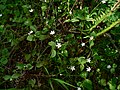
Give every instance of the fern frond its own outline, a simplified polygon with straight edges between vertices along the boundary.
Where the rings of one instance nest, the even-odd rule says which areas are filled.
[[[102,14],[99,15],[101,16],[98,16],[95,20],[95,25],[94,25],[90,28],[90,32],[99,24],[109,16],[113,13],[110,11],[106,13],[107,12],[104,13],[103,11]]]
[[[111,28],[115,26],[119,23],[120,23],[120,19],[118,19],[118,20],[114,22],[108,27],[102,31],[96,34],[98,35],[95,36],[99,36],[105,33],[111,29]]]

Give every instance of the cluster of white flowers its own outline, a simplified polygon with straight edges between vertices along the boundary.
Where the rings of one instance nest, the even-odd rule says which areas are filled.
[[[31,31],[27,34],[30,35],[34,32],[32,31]]]
[[[30,8],[29,12],[33,12],[35,10],[31,9]]]
[[[92,68],[88,67],[87,66],[86,71],[90,72],[92,70],[90,69]]]
[[[0,17],[2,17],[2,14],[0,14]]]
[[[50,35],[54,35],[55,33],[55,31],[51,31],[50,34]]]
[[[81,45],[82,47],[85,46],[85,43],[82,42]]]

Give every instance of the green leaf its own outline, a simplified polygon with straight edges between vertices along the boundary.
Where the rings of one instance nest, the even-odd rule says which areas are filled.
[[[47,35],[39,35],[39,40],[45,40],[47,37]]]
[[[94,46],[94,41],[93,40],[89,40],[90,48],[93,46]]]
[[[120,90],[120,83],[117,87],[117,90]]]
[[[10,75],[7,75],[3,76],[4,80],[8,80],[12,77]]]
[[[87,72],[83,72],[79,75],[83,78],[86,78],[88,74]]]
[[[65,51],[63,52],[66,57],[68,57],[68,51],[67,50],[63,50]]]
[[[23,69],[25,65],[22,63],[17,63],[16,67],[21,70],[22,69]]]
[[[27,38],[28,41],[33,41],[34,36],[32,35],[28,35]]]
[[[100,85],[105,86],[106,86],[106,80],[104,79],[102,79],[99,81]]]
[[[83,71],[84,67],[84,64],[81,64],[80,66],[80,70]]]
[[[77,87],[64,81],[60,79],[52,79],[60,83],[61,84],[65,84],[74,88],[75,88]]]
[[[63,22],[72,22],[70,21],[72,20],[68,19]]]
[[[71,18],[71,22],[79,22],[79,20],[75,18],[73,18],[72,20]]]
[[[84,64],[88,61],[84,58],[86,57],[79,57],[78,60],[79,64]]]
[[[37,79],[31,79],[30,81],[29,79],[29,83],[33,88],[35,86],[36,80]]]
[[[12,78],[16,79],[22,75],[18,73],[16,73],[12,75]]]
[[[30,29],[33,30],[35,32],[36,31],[36,27],[32,25],[31,24]]]
[[[0,63],[4,65],[7,64],[8,60],[8,59],[4,57],[0,59]]]
[[[34,67],[30,64],[27,64],[26,67],[26,68],[30,70]]]
[[[55,49],[56,45],[56,43],[52,41],[47,44],[49,45],[53,48],[51,49]]]
[[[88,90],[93,90],[93,88],[91,80],[87,79],[84,80],[82,85]]]
[[[51,80],[49,78],[49,83],[51,87],[52,90],[54,90],[54,88]]]
[[[43,66],[44,66],[45,62],[46,61],[39,61],[41,62],[37,62],[36,67],[39,68]]]
[[[51,58],[54,58],[56,56],[56,52],[53,48],[51,51]]]
[[[31,55],[29,54],[25,54],[25,57],[26,61],[30,59]]]

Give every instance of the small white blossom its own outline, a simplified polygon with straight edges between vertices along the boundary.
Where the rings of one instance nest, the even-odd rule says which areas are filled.
[[[57,43],[56,47],[59,48],[62,46],[61,43]]]
[[[81,43],[82,47],[85,46],[85,43],[81,42],[83,43]]]
[[[71,14],[72,14],[72,11],[68,12]]]
[[[46,0],[45,1],[46,3]]]
[[[73,72],[75,70],[75,66],[70,66],[69,69],[71,69]]]
[[[0,14],[0,17],[2,17],[2,14]]]
[[[50,35],[54,35],[55,33],[55,31],[51,31],[50,34]]]
[[[81,90],[81,88],[79,87],[77,87],[77,90]]]
[[[33,31],[31,31],[27,34],[29,35],[33,33]]]
[[[85,69],[87,70],[86,71],[90,72],[91,70],[91,68],[89,67]]]
[[[60,74],[61,77],[63,74]]]
[[[30,9],[29,12],[33,12],[33,9]]]
[[[90,63],[91,62],[91,58],[88,58],[87,61],[88,62]]]
[[[105,2],[106,4],[106,0],[105,0],[100,1],[104,4]]]
[[[107,68],[110,69],[111,67],[111,65],[107,65]]]
[[[92,36],[91,35],[90,40],[93,40],[95,38]]]

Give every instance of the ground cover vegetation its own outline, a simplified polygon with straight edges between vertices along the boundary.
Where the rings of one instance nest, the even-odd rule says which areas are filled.
[[[120,54],[120,10],[119,6],[120,4],[120,0],[0,0],[0,89],[7,90],[120,90]]]

